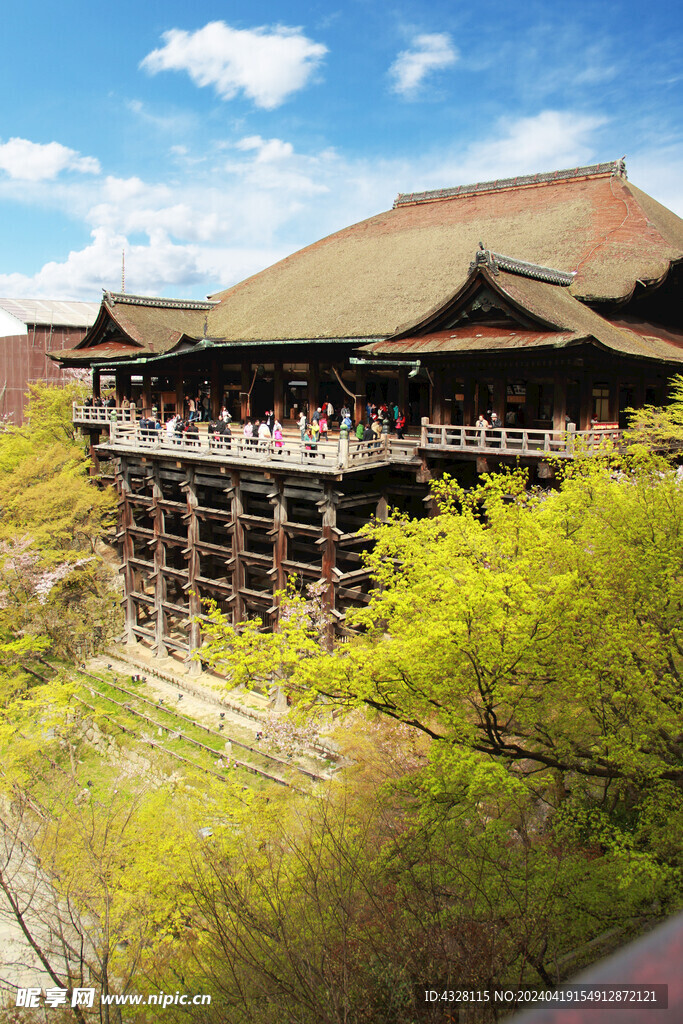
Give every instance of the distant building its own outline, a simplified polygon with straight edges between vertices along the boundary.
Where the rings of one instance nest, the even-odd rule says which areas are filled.
[[[38,381],[58,381],[69,378],[47,354],[79,343],[94,322],[101,303],[5,298],[0,298],[0,415],[12,414],[12,423],[22,423],[26,392],[29,384]]]

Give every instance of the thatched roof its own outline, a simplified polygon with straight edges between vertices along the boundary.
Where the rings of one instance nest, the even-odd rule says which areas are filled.
[[[549,269],[525,264],[521,270],[507,271],[504,266],[514,267],[516,262],[485,251],[481,264],[472,264],[467,281],[451,296],[410,329],[399,331],[395,337],[363,346],[361,351],[366,355],[390,358],[413,358],[425,355],[521,350],[543,347],[560,348],[587,342],[621,354],[669,362],[683,362],[683,332],[670,329],[661,329],[640,321],[610,321],[574,297],[566,283],[548,280]],[[495,311],[507,310],[509,320],[492,325],[469,321],[469,317],[460,315],[483,288],[497,296],[501,304]]]
[[[465,280],[471,256],[481,239],[491,249],[520,259],[575,273],[571,294],[584,301],[626,301],[638,282],[656,282],[666,276],[673,261],[683,260],[683,221],[627,181],[619,164],[559,172],[563,177],[545,175],[530,183],[490,183],[446,196],[430,192],[413,199],[402,197],[397,207],[320,240],[228,290],[211,296],[221,302],[208,314],[209,334],[229,341],[379,337],[390,335],[445,300]]]
[[[75,348],[53,353],[54,358],[65,364],[71,364],[113,358],[161,355],[173,349],[183,337],[202,338],[206,331],[206,317],[214,305],[211,301],[199,302],[139,296],[122,293],[106,292],[95,325]]]

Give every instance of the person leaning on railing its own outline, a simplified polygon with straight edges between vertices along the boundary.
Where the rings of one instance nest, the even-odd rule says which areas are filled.
[[[316,433],[313,429],[313,425],[309,424],[306,429],[304,437],[304,446],[306,450],[314,452],[317,448],[317,437]]]

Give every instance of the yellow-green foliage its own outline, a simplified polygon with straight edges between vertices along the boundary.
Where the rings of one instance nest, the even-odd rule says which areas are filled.
[[[9,427],[0,434],[0,540],[27,533],[33,537],[35,544],[47,553],[92,547],[106,525],[112,523],[115,504],[114,493],[94,488],[87,479],[90,463],[83,438],[75,432],[71,422],[71,403],[80,397],[82,386],[76,384],[64,386],[38,384],[31,385],[26,424],[21,427]]]

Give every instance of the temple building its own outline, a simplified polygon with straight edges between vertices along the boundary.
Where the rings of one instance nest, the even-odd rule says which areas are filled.
[[[120,525],[128,636],[185,658],[199,643],[202,600],[211,596],[239,622],[249,615],[277,618],[275,595],[290,574],[302,583],[326,580],[330,606],[342,631],[346,608],[368,601],[368,575],[362,564],[360,526],[396,505],[416,515],[430,509],[428,481],[445,470],[470,476],[496,463],[522,461],[539,477],[552,475],[552,461],[619,435],[631,407],[665,402],[669,377],[683,370],[683,316],[681,309],[683,221],[627,181],[623,160],[617,162],[397,197],[393,209],[324,238],[237,285],[200,303],[106,292],[95,324],[75,347],[56,354],[62,366],[91,367],[95,395],[105,383],[116,395],[116,410],[75,409],[75,419],[89,432],[96,457],[111,461],[120,498]],[[350,408],[355,421],[365,419],[367,402],[397,404],[410,426],[403,441],[387,433],[374,442],[339,437],[307,450],[293,428],[302,409],[309,415],[325,401]],[[213,441],[204,433],[191,443],[139,428],[140,416],[165,420],[175,412],[186,413],[190,398],[214,417],[225,406],[235,419],[231,443]],[[286,426],[283,444],[258,444],[243,437],[237,423],[270,410]],[[498,418],[490,430],[475,426],[479,415]]]

